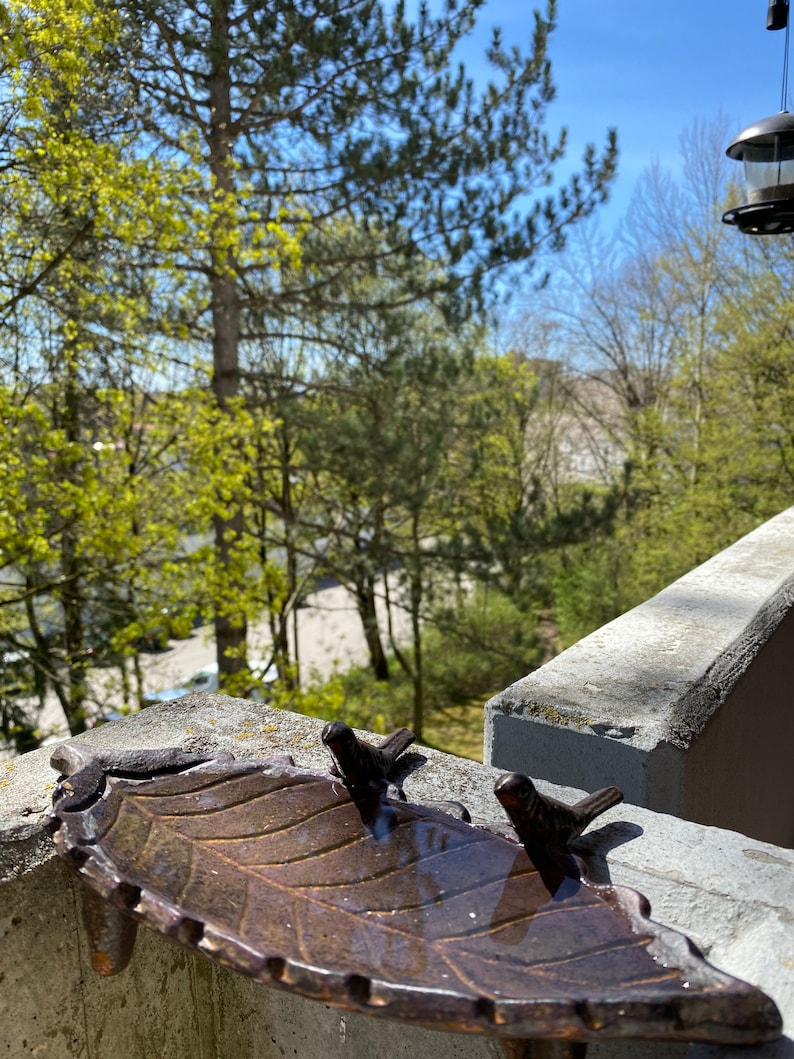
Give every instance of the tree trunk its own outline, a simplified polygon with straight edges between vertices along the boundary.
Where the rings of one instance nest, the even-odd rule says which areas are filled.
[[[382,643],[376,610],[375,582],[372,575],[368,575],[357,583],[355,592],[357,608],[361,621],[370,659],[370,664],[375,677],[379,681],[387,682],[389,678],[388,661]]]
[[[414,514],[412,521],[412,550],[409,589],[414,661],[413,672],[414,694],[414,714],[413,729],[418,740],[422,740],[424,713],[424,685],[421,619],[421,608],[423,597],[423,588],[418,517]]]
[[[86,662],[83,650],[83,614],[82,565],[78,550],[80,528],[70,519],[62,531],[61,556],[63,586],[61,590],[64,648],[68,677],[68,708],[66,712],[70,733],[75,736],[86,729]],[[67,457],[64,468],[64,479],[79,486],[81,470],[80,462],[74,460],[74,448],[80,444],[80,394],[76,377],[75,354],[71,348],[65,348],[66,375],[64,390],[63,425],[67,448]]]
[[[284,659],[289,659],[288,623],[291,615],[293,622],[293,656],[290,665],[281,677],[289,691],[300,687],[300,654],[298,634],[297,607],[299,588],[298,557],[296,543],[296,520],[292,488],[292,447],[285,431],[280,431],[281,475],[281,508],[284,528],[287,587],[285,609],[280,617],[280,623],[283,628]]]
[[[422,641],[419,610],[421,603],[421,576],[411,575],[411,618],[414,654],[413,678],[414,690],[414,709],[413,730],[417,739],[421,741],[423,734],[424,706],[424,691]]]
[[[230,401],[238,395],[240,387],[239,360],[240,311],[236,282],[236,262],[229,231],[232,223],[227,206],[233,201],[234,187],[231,129],[231,84],[229,66],[229,13],[227,3],[213,4],[209,51],[213,66],[210,82],[211,120],[209,133],[210,167],[214,181],[215,195],[220,207],[215,213],[213,234],[212,269],[210,277],[213,363],[212,387],[220,410],[226,413]],[[214,621],[218,667],[221,678],[244,670],[247,623],[244,609],[234,610],[235,586],[230,579],[226,585],[227,599],[215,603]],[[229,516],[213,516],[216,563],[223,569],[229,570],[232,550],[244,531],[243,507],[239,506]]]

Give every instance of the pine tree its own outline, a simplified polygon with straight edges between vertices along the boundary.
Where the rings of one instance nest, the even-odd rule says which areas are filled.
[[[139,45],[127,63],[142,121],[159,152],[187,160],[201,172],[207,224],[203,240],[187,243],[183,269],[202,275],[206,285],[207,318],[201,322],[212,344],[212,386],[220,409],[226,408],[243,387],[249,338],[292,335],[324,341],[324,317],[386,308],[434,296],[453,320],[484,307],[490,278],[508,265],[530,261],[544,243],[559,245],[566,225],[602,201],[615,164],[614,137],[600,155],[590,147],[579,172],[555,195],[538,196],[564,152],[564,134],[550,141],[541,124],[554,93],[546,50],[555,4],[536,17],[529,54],[505,46],[496,32],[487,53],[496,80],[478,90],[462,68],[453,71],[454,48],[473,27],[480,0],[459,6],[450,1],[436,17],[423,6],[413,23],[400,2],[390,13],[376,0],[321,0],[300,9],[288,0],[262,4],[241,0],[166,0],[160,3],[133,3],[126,6],[140,31]],[[244,665],[245,617],[241,612],[217,615],[216,636],[222,674]],[[245,530],[242,502],[215,517],[217,560],[225,566]],[[351,294],[352,276],[386,279],[369,302]],[[432,282],[417,286],[414,263],[419,255],[443,265]]]

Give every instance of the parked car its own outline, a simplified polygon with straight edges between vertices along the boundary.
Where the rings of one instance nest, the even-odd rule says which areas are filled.
[[[219,684],[218,663],[213,662],[197,670],[189,677],[175,686],[148,693],[144,696],[143,705],[147,706],[177,699],[192,693],[205,692],[219,692]],[[260,686],[253,691],[251,698],[260,701],[267,701],[269,697],[266,690],[274,685],[278,677],[276,664],[255,663],[250,666],[252,674]]]

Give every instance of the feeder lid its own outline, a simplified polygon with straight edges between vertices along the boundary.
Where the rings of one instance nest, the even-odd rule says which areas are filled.
[[[726,154],[733,159],[741,160],[746,146],[762,147],[766,146],[773,147],[776,139],[781,136],[790,136],[792,148],[794,145],[794,115],[787,111],[782,111],[775,115],[761,119],[746,128],[735,137],[726,149]]]

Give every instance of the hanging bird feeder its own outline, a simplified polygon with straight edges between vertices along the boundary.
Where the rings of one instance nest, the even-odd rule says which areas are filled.
[[[784,111],[776,115],[760,120],[741,132],[726,149],[728,157],[744,162],[748,203],[724,213],[723,222],[736,225],[741,231],[753,234],[776,234],[794,231],[794,115]]]
[[[770,0],[767,18],[767,30],[786,29],[786,36],[781,111],[776,115],[762,119],[745,129],[731,142],[726,151],[728,157],[743,162],[747,187],[747,203],[726,212],[722,218],[725,223],[736,225],[742,232],[753,234],[781,234],[794,231],[794,116],[785,109],[787,92],[789,37],[788,0]]]

